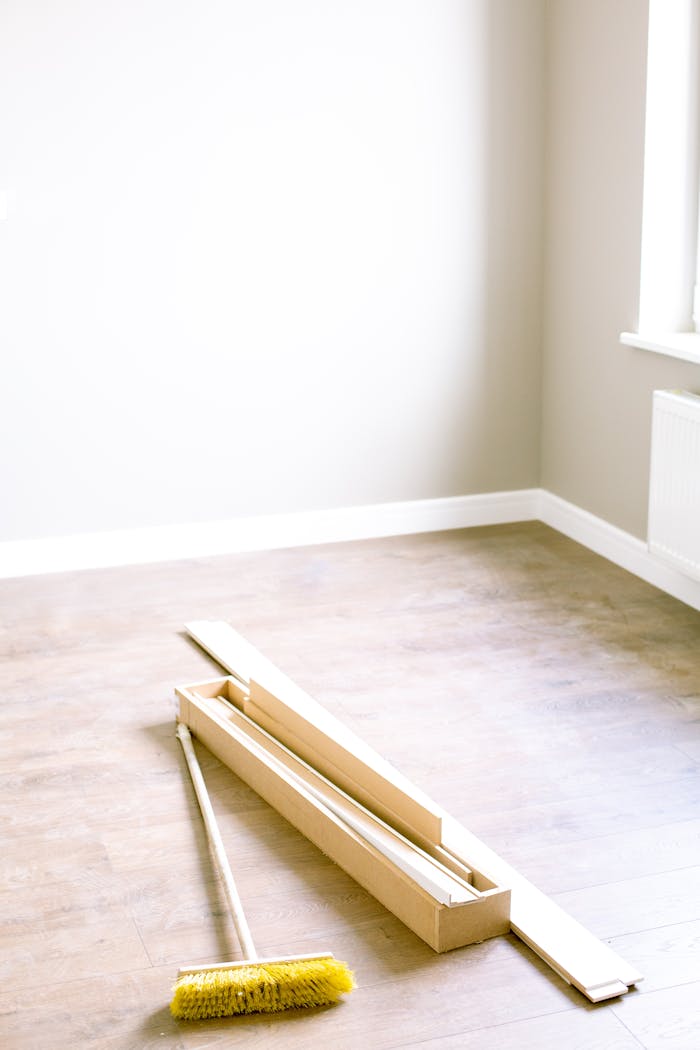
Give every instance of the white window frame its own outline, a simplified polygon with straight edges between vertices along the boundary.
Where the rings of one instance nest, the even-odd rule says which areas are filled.
[[[640,301],[637,332],[620,334],[621,343],[700,363],[700,250],[699,218],[700,160],[700,0],[649,0],[649,18]]]

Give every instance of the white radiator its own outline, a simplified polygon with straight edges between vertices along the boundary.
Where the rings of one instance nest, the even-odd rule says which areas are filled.
[[[655,391],[653,397],[652,442],[648,534],[648,545],[651,552],[672,563],[687,575],[700,579],[700,396],[678,391]]]

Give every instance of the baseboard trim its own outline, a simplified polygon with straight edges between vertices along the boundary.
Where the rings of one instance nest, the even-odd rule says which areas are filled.
[[[544,523],[677,599],[700,611],[700,582],[687,576],[648,551],[647,545],[639,539],[575,505],[545,490],[541,490],[538,517]]]
[[[540,497],[538,488],[455,497],[337,508],[315,511],[236,518],[232,520],[194,523],[58,537],[0,542],[0,579],[41,574],[149,563],[300,546],[500,524],[536,518]]]
[[[700,584],[649,552],[645,542],[544,489],[528,489],[454,497],[379,504],[185,524],[49,538],[0,542],[0,579],[178,560],[228,554],[502,524],[537,519],[695,609],[700,610]]]

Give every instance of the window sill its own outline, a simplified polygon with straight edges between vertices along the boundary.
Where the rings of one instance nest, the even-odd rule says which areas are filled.
[[[625,345],[672,357],[693,363],[700,364],[700,332],[666,333],[649,333],[643,334],[624,332],[620,335],[620,342]]]

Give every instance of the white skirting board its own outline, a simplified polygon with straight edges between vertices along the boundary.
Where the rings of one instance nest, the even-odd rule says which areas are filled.
[[[539,520],[692,607],[700,611],[700,584],[649,553],[645,542],[544,489],[529,489],[446,498],[381,504],[138,529],[73,536],[0,542],[0,579],[59,572],[168,561],[217,555],[509,523],[530,520]]]
[[[365,539],[515,522],[537,517],[539,489],[523,490],[258,516],[232,519],[60,537],[0,542],[0,578],[148,563]]]
[[[545,490],[541,490],[537,517],[544,523],[677,599],[700,611],[700,582],[689,577],[650,553],[644,542],[573,504],[566,501]]]

